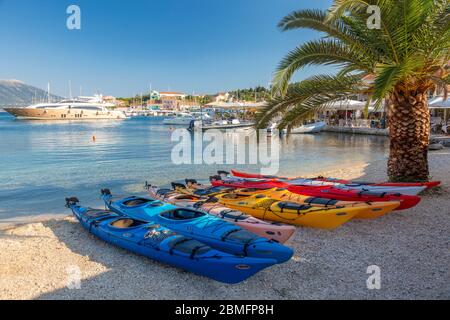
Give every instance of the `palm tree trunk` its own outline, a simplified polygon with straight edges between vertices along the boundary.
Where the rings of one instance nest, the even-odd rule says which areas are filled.
[[[391,181],[423,181],[428,180],[429,176],[428,159],[428,149],[430,133],[430,114],[428,108],[427,88],[418,88],[407,90],[399,87],[391,96],[389,100],[388,112],[390,144],[390,154],[388,162],[388,175]]]

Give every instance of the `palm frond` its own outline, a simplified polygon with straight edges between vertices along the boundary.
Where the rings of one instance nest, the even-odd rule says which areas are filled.
[[[300,110],[307,109],[309,113],[314,110],[315,103],[322,101],[335,101],[332,99],[344,98],[348,96],[353,95],[364,90],[364,85],[361,80],[361,75],[342,76],[320,75],[309,78],[289,88],[285,96],[273,98],[256,118],[256,126],[259,128],[265,128],[271,119],[280,114],[288,112],[289,118],[296,112]],[[297,111],[290,111],[296,108]],[[319,104],[317,107],[320,108]]]
[[[275,73],[274,80],[274,85],[273,89],[275,94],[282,94],[286,93],[289,81],[293,73],[306,66],[311,65],[336,65],[342,67],[352,67],[353,70],[362,70],[368,72],[372,71],[372,62],[358,52],[336,40],[319,40],[308,42],[290,52],[281,62]]]
[[[285,17],[279,24],[279,28],[284,31],[299,28],[313,29],[324,34],[321,40],[307,42],[290,52],[280,63],[274,76],[274,84],[275,93],[281,94],[270,101],[265,109],[258,117],[258,126],[263,127],[274,117],[281,117],[280,126],[290,128],[315,111],[320,110],[334,101],[359,93],[368,94],[368,101],[373,101],[378,109],[384,100],[398,90],[418,85],[432,88],[433,82],[436,87],[447,89],[445,83],[449,80],[450,69],[445,67],[450,60],[450,0],[334,0],[330,11],[312,10],[304,10],[296,11]],[[311,78],[289,88],[289,82],[295,72],[312,65],[333,65],[339,68],[336,76],[321,76]],[[370,15],[368,6],[376,5],[381,11],[380,29],[368,29],[367,20]],[[367,75],[373,75],[375,79],[374,83],[364,83],[360,80]],[[355,83],[345,82],[356,78]]]
[[[401,64],[385,65],[380,64],[377,68],[377,75],[375,79],[374,91],[373,96],[376,99],[384,99],[400,81],[403,81],[409,76],[416,70],[420,70],[424,63],[424,61],[419,57],[414,56],[410,56],[409,59],[405,59]]]

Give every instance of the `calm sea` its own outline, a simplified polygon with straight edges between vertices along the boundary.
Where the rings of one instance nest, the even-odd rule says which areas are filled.
[[[142,193],[142,187],[146,180],[158,185],[163,185],[175,180],[190,178],[206,179],[218,170],[235,168],[256,171],[257,165],[239,166],[213,165],[175,165],[171,160],[172,149],[177,143],[171,141],[170,127],[162,125],[162,118],[135,118],[119,121],[73,122],[29,121],[18,120],[0,111],[0,220],[43,214],[69,214],[64,207],[64,197],[77,196],[84,205],[100,206],[99,190],[106,187],[111,189],[113,193],[121,195]],[[347,166],[353,162],[360,162],[379,159],[385,157],[387,149],[387,139],[383,137],[323,133],[316,135],[294,135],[281,142],[280,174],[287,175],[305,174],[333,168],[340,165]],[[94,143],[92,136],[97,137]]]

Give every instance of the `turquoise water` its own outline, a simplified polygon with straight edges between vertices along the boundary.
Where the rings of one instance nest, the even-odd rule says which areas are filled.
[[[134,118],[121,121],[72,122],[30,121],[18,120],[0,111],[0,219],[43,214],[67,214],[64,205],[64,197],[77,196],[85,205],[100,206],[99,190],[106,187],[120,195],[141,193],[143,184],[147,180],[155,184],[162,185],[174,180],[190,178],[206,179],[220,169],[236,168],[256,171],[258,165],[238,166],[212,165],[174,165],[171,159],[172,148],[178,143],[171,141],[171,132],[168,126],[163,126],[161,118]],[[379,159],[385,157],[387,149],[387,139],[383,137],[322,133],[318,135],[295,135],[283,140],[281,145],[280,174],[288,175],[305,174],[333,168],[340,165],[347,166],[355,161],[359,162]],[[94,143],[92,136],[97,137]]]

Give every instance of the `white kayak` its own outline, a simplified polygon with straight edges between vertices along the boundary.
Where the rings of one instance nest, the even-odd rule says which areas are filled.
[[[407,195],[417,195],[426,189],[426,186],[379,186],[354,183],[350,184],[344,184],[333,182],[316,180],[304,179],[295,179],[289,181],[289,184],[295,185],[314,186],[331,186],[342,189],[346,190],[350,189],[354,189],[364,191],[378,192],[395,193],[399,193]]]

